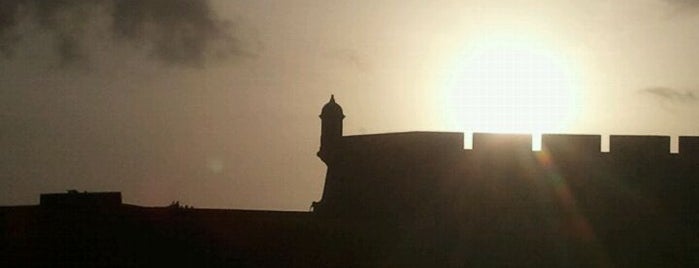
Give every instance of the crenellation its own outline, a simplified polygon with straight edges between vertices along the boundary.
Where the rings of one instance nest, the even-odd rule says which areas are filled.
[[[376,149],[381,150],[396,148],[421,148],[431,150],[452,150],[463,147],[465,134],[460,132],[427,132],[416,131],[412,132],[387,133],[362,135],[343,136],[337,141],[348,149],[368,143],[379,145]],[[609,153],[614,154],[669,154],[671,150],[671,136],[636,135],[609,135]],[[594,154],[602,152],[604,137],[600,135],[588,134],[541,134],[541,149],[551,152],[571,152],[579,155],[588,154]],[[532,134],[477,133],[472,133],[472,149],[465,149],[472,152],[531,150],[532,146]],[[679,154],[699,154],[699,136],[679,136]]]

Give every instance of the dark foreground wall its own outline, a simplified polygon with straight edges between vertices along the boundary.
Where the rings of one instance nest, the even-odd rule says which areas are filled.
[[[624,217],[610,216],[609,212],[621,212],[614,206],[590,213],[588,208],[558,208],[558,216],[531,209],[531,201],[524,197],[524,205],[506,207],[502,204],[487,205],[478,208],[466,206],[458,207],[460,215],[441,218],[428,217],[410,220],[390,221],[362,218],[324,218],[308,213],[267,212],[222,210],[176,210],[161,208],[143,208],[126,206],[115,212],[45,210],[38,207],[1,208],[0,264],[3,267],[49,266],[115,266],[278,267],[587,267],[696,267],[697,237],[696,228],[658,217],[662,212],[632,209],[623,213]]]
[[[400,233],[413,240],[404,244],[409,256],[423,256],[417,252],[432,252],[419,259],[446,264],[486,266],[496,265],[517,266],[693,266],[699,263],[696,253],[699,249],[699,159],[696,137],[680,137],[680,154],[670,154],[670,138],[659,136],[610,136],[610,152],[600,152],[601,137],[593,135],[543,135],[541,151],[532,152],[530,135],[475,134],[473,138],[473,150],[463,150],[460,136],[450,133],[396,133],[388,134],[344,137],[326,151],[328,170],[323,199],[313,205],[318,216],[330,218],[373,221],[392,221],[406,229]]]
[[[147,266],[151,267],[172,266],[189,266],[204,267],[212,265],[222,265],[236,267],[284,266],[298,264],[314,264],[317,243],[309,243],[318,237],[310,233],[316,229],[309,213],[168,208],[147,208],[124,205],[110,210],[93,209],[41,207],[37,206],[19,207],[7,207],[0,209],[0,267],[14,267],[38,265],[49,266],[79,265],[84,266]]]
[[[411,223],[322,218],[307,212],[287,212],[154,208],[147,208],[125,205],[114,210],[77,209],[73,208],[64,209],[33,206],[0,208],[0,267],[52,266],[82,266],[213,267],[402,267],[431,266],[449,263],[460,263],[462,259],[450,260],[444,250],[452,247],[438,242],[446,236],[434,237],[435,225],[431,222],[422,229]]]

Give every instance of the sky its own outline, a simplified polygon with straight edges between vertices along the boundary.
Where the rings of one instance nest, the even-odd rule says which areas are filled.
[[[699,1],[683,0],[594,1],[338,1],[271,1],[113,0],[107,1],[63,0],[59,1],[5,0],[0,5],[0,205],[36,204],[40,193],[67,191],[121,191],[126,203],[148,206],[164,206],[174,201],[200,208],[306,210],[322,193],[326,166],[316,157],[320,133],[319,110],[332,93],[345,112],[345,135],[424,130],[431,131],[678,135],[699,135]]]

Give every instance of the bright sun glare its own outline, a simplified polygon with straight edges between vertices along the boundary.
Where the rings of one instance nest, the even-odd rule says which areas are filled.
[[[524,38],[488,38],[467,49],[455,65],[448,86],[447,100],[442,103],[448,106],[449,123],[450,128],[468,132],[534,133],[560,132],[565,131],[578,112],[578,83],[569,63],[554,50],[540,43]]]

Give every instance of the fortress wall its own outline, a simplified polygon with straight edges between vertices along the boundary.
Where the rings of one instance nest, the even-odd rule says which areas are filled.
[[[697,136],[680,136],[679,139],[679,152],[681,156],[691,155],[692,156],[698,156],[699,158],[699,137]]]
[[[343,147],[348,151],[355,149],[379,151],[392,150],[410,150],[418,152],[439,152],[460,150],[464,148],[464,134],[455,132],[406,132],[368,135],[344,136],[342,140]],[[670,136],[616,135],[610,135],[609,140],[609,150],[611,154],[669,154],[671,141]],[[602,136],[583,134],[543,134],[541,140],[542,148],[551,152],[564,153],[574,153],[580,155],[586,153],[601,153]],[[532,145],[532,136],[527,134],[476,133],[472,134],[472,153],[491,151],[497,152],[502,151],[531,151]],[[699,154],[699,136],[680,136],[679,141],[679,148],[680,154]]]
[[[699,189],[699,136],[679,136],[679,152],[676,163],[674,163],[677,167],[672,174],[678,181],[682,181],[682,184],[688,189]],[[695,202],[699,202],[699,195],[692,195],[691,199]],[[699,211],[699,207],[698,205],[694,211]],[[699,222],[699,216],[697,216],[697,222]],[[699,213],[697,213],[693,215],[699,215]]]
[[[679,136],[679,151],[678,160],[675,164],[678,168],[674,169],[670,176],[673,181],[669,186],[674,187],[672,194],[678,200],[681,208],[682,214],[687,216],[688,220],[695,223],[699,226],[699,200],[699,194],[696,193],[699,188],[699,136]]]
[[[575,135],[553,134],[544,134],[542,137],[542,149],[553,154],[577,154],[581,156],[584,154],[596,154],[601,152],[601,135]]]
[[[385,213],[413,213],[410,211],[420,211],[420,206],[428,206],[433,200],[429,196],[436,191],[438,181],[448,169],[448,164],[463,153],[463,133],[413,132],[354,136],[344,136],[339,144],[337,162],[330,163],[325,191],[329,200],[334,199],[346,206],[343,210],[360,211],[363,216],[387,215]]]
[[[620,135],[611,135],[609,138],[609,149],[611,153],[636,153],[647,154],[652,153],[669,154],[671,149],[671,136]],[[602,135],[576,134],[543,134],[541,140],[542,148],[552,152],[589,153],[601,153]],[[531,135],[521,134],[479,133],[474,133],[472,139],[473,143],[472,150],[481,152],[491,150],[497,151],[510,150],[525,150],[531,148]],[[678,145],[680,153],[699,154],[699,136],[680,136]]]
[[[466,161],[475,168],[473,176],[486,177],[493,180],[500,179],[506,180],[511,177],[520,176],[534,160],[534,153],[532,150],[532,136],[527,134],[509,134],[473,133],[473,148],[469,153],[469,157]]]
[[[473,133],[473,151],[478,152],[499,152],[522,151],[531,151],[532,145],[532,135],[526,134],[511,134],[477,133]]]
[[[632,156],[669,155],[670,153],[670,136],[630,136],[612,135],[610,138],[610,153],[613,155],[634,157]]]
[[[544,134],[542,137],[542,150],[538,156],[539,159],[538,164],[547,169],[553,167],[551,164],[555,165],[555,173],[568,179],[570,183],[587,183],[595,172],[604,172],[605,168],[605,154],[601,152],[601,135],[574,135],[552,134]]]
[[[535,191],[539,183],[532,183],[531,179],[536,177],[537,169],[535,154],[532,150],[532,135],[524,134],[505,134],[473,133],[473,150],[468,154],[472,157],[466,160],[471,169],[468,173],[469,179],[478,179],[477,186],[488,202],[497,206],[509,204],[512,199],[518,199],[522,202],[515,202],[517,206],[509,206],[512,208],[526,206],[528,197],[524,192]]]
[[[463,133],[416,132],[410,132],[406,133],[400,133],[373,135],[353,136],[343,137],[341,144],[341,155],[350,155],[354,157],[360,157],[359,161],[364,162],[389,161],[436,161],[439,159],[447,159],[463,151]]]
[[[612,135],[610,138],[610,147],[609,160],[608,164],[610,173],[608,180],[613,180],[617,182],[617,187],[615,192],[621,193],[625,190],[638,192],[645,199],[633,201],[634,206],[638,206],[647,200],[652,200],[658,198],[658,194],[663,192],[662,187],[671,176],[670,174],[677,169],[672,160],[674,155],[670,154],[670,136],[622,136]],[[634,199],[628,199],[630,203]]]
[[[571,190],[583,200],[594,203],[591,207],[602,206],[619,198],[621,192],[639,192],[648,199],[659,193],[677,193],[668,186],[664,186],[669,180],[686,182],[697,169],[684,156],[691,152],[699,152],[699,137],[680,137],[680,155],[670,154],[670,136],[610,136],[610,153],[601,152],[602,136],[595,135],[542,134],[542,152],[532,152],[532,135],[473,133],[473,150],[463,150],[463,133],[425,132],[407,132],[343,137],[337,147],[338,160],[329,165],[329,171],[325,189],[327,200],[334,200],[347,206],[344,210],[363,211],[367,214],[380,214],[384,211],[419,211],[421,206],[427,207],[438,201],[431,196],[436,192],[465,202],[474,198],[459,197],[464,192],[484,198],[495,204],[511,204],[516,198],[524,208],[539,201],[530,198],[544,196],[551,179],[557,176],[565,179]],[[548,165],[541,157],[548,152],[553,165]],[[595,197],[599,192],[608,193],[609,199],[599,199]],[[616,206],[598,213],[618,212]]]

